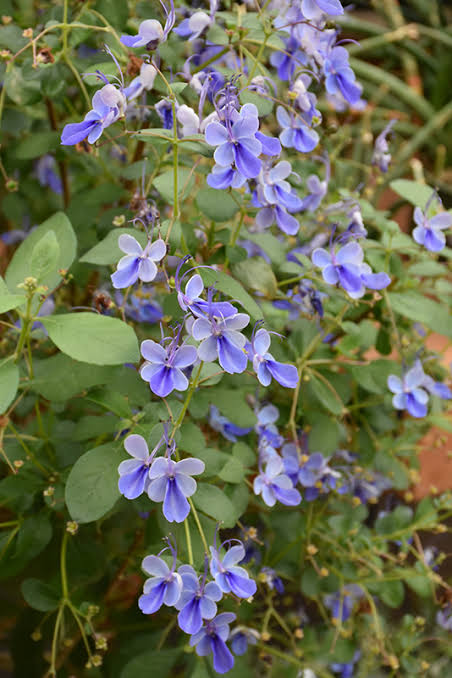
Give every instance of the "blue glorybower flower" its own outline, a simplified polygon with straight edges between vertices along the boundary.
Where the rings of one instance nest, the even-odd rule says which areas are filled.
[[[339,0],[302,0],[301,7],[302,12],[306,19],[315,21],[324,16],[325,14],[333,16],[338,16],[343,14],[344,10]]]
[[[56,165],[55,158],[48,154],[41,156],[37,162],[35,168],[37,177],[40,184],[44,187],[48,186],[54,193],[59,194],[63,193],[63,188],[61,179],[55,170]]]
[[[226,439],[232,442],[237,442],[237,436],[242,436],[247,434],[253,429],[249,428],[243,428],[236,425],[229,421],[225,416],[221,415],[217,407],[213,405],[210,406],[209,426],[216,431],[220,432]]]
[[[358,298],[364,295],[366,286],[377,291],[390,285],[391,280],[386,273],[372,273],[371,268],[363,262],[364,254],[360,245],[353,240],[335,252],[332,246],[330,252],[322,248],[315,249],[312,255],[312,260],[315,265],[322,269],[322,275],[325,282],[332,285],[338,284],[353,298]]]
[[[443,399],[452,399],[452,391],[444,384],[440,382],[436,382],[429,376],[424,373],[421,361],[417,359],[412,368],[405,372],[402,379],[394,375],[390,375],[387,382],[390,390],[395,394],[392,401],[395,408],[400,410],[405,409],[414,417],[419,418],[426,416],[427,412],[428,392]]]
[[[389,152],[389,145],[387,139],[387,135],[391,132],[393,127],[397,121],[393,118],[376,139],[374,149],[372,160],[372,164],[377,165],[383,173],[387,173],[392,157]]]
[[[237,656],[243,656],[247,651],[249,645],[255,645],[258,641],[261,635],[256,630],[243,626],[239,626],[234,629],[230,635],[230,641],[232,652]]]
[[[149,468],[153,458],[160,444],[150,453],[145,439],[141,435],[133,434],[127,437],[124,442],[124,446],[129,455],[133,457],[133,459],[123,461],[119,466],[118,470],[120,477],[118,484],[119,490],[126,498],[131,500],[137,498],[149,488]]]
[[[308,501],[313,501],[322,493],[326,493],[336,488],[337,480],[341,475],[339,472],[333,470],[328,464],[329,458],[323,456],[321,453],[303,454],[299,457],[295,443],[288,443],[283,446],[282,451],[283,460],[285,471],[292,480],[294,484],[300,483],[304,489],[304,498]]]
[[[177,555],[173,547],[169,542],[169,546],[160,553],[162,553],[169,548],[173,555],[173,562],[170,569],[166,562],[158,556],[151,555],[144,558],[141,566],[146,573],[152,575],[144,582],[143,595],[139,598],[138,605],[141,611],[145,614],[152,614],[158,610],[164,604],[170,607],[176,604],[180,597],[183,586],[181,575],[175,571]]]
[[[136,283],[139,278],[143,282],[151,282],[157,276],[157,267],[155,263],[161,261],[166,254],[166,246],[164,241],[160,238],[153,243],[150,240],[144,249],[134,237],[128,234],[121,234],[118,239],[118,246],[126,255],[119,260],[116,272],[111,275],[112,284],[117,289],[125,288]]]
[[[74,145],[86,139],[91,144],[98,140],[104,129],[114,123],[120,116],[124,114],[126,107],[126,99],[123,93],[112,84],[107,84],[94,94],[92,101],[93,108],[85,117],[84,122],[67,124],[64,128],[61,137],[61,145]]]
[[[166,15],[166,20],[164,28],[159,21],[154,19],[144,20],[140,25],[138,31],[138,35],[134,36],[124,35],[121,36],[121,41],[125,46],[133,48],[144,47],[149,50],[154,50],[167,39],[169,33],[173,27],[175,22],[175,12],[173,0],[170,0],[170,9],[169,11],[161,1],[161,3]]]
[[[265,165],[258,179],[256,189],[253,195],[253,205],[261,208],[256,217],[256,223],[259,228],[264,229],[270,227],[275,221],[280,229],[286,234],[293,235],[297,233],[299,226],[298,220],[288,213],[299,211],[302,207],[302,202],[286,179],[293,172],[289,161],[282,161],[271,168]]]
[[[285,589],[282,579],[278,575],[275,570],[269,567],[264,566],[261,570],[259,575],[259,579],[266,583],[270,590],[276,590],[278,594],[283,594]]]
[[[297,40],[292,36],[283,42],[285,42],[284,51],[274,52],[270,57],[270,63],[277,68],[277,74],[279,79],[283,81],[289,80],[293,77],[295,70],[301,66],[306,65],[307,61],[306,56],[303,51],[300,50]]]
[[[248,359],[244,350],[247,338],[238,331],[249,325],[249,315],[242,313],[236,313],[235,315],[224,318],[219,318],[213,315],[206,317],[197,318],[193,324],[191,330],[192,336],[201,343],[198,348],[198,356],[201,361],[211,362],[218,359],[221,366],[227,373],[242,373],[246,368]]]
[[[189,311],[196,316],[212,315],[225,318],[235,315],[238,309],[228,302],[213,302],[210,298],[206,301],[201,298],[201,295],[204,291],[204,284],[200,275],[198,274],[193,275],[188,281],[183,292],[181,286],[183,279],[194,269],[190,269],[181,276],[179,275],[182,265],[191,257],[187,255],[188,256],[181,260],[177,267],[175,278],[175,286],[177,293],[178,303],[183,311]]]
[[[153,288],[142,286],[140,290],[128,296],[124,307],[124,311],[126,316],[137,322],[153,324],[159,322],[163,317],[163,312],[159,304],[155,301],[151,301],[153,292]],[[124,301],[124,296],[118,291],[115,296],[117,305],[121,306]]]
[[[384,475],[356,466],[351,467],[345,466],[338,466],[342,476],[341,483],[337,488],[337,492],[342,495],[349,494],[358,499],[364,504],[369,503],[375,503],[381,494],[392,487],[391,482]],[[357,456],[348,452],[347,450],[339,450],[335,456],[344,460],[349,464],[356,463]]]
[[[265,405],[264,407],[255,409],[257,420],[255,430],[259,437],[259,451],[264,462],[270,456],[276,455],[276,449],[283,445],[284,439],[280,434],[275,424],[279,417],[279,411],[277,407],[273,405]]]
[[[231,539],[223,543],[217,551],[216,546],[210,547],[211,554],[210,571],[220,589],[225,593],[232,593],[240,598],[248,598],[256,593],[257,588],[254,580],[250,579],[247,571],[243,568],[236,565],[245,558],[245,549],[243,545],[239,540],[233,540],[238,542],[238,544],[229,548],[223,557],[220,556],[221,549],[227,544],[231,543]]]
[[[311,280],[302,280],[297,286],[287,291],[285,300],[274,300],[273,305],[277,308],[289,311],[289,320],[295,320],[302,314],[312,315],[317,314],[322,318],[324,313],[322,299],[328,296],[324,293],[317,291],[314,286]]]
[[[334,663],[330,664],[330,668],[332,671],[340,676],[340,678],[352,678],[355,670],[355,665],[359,660],[361,656],[361,653],[358,649],[354,654],[354,655],[351,661],[347,663]]]
[[[163,513],[168,522],[183,522],[190,512],[190,506],[187,498],[194,494],[197,486],[196,482],[191,476],[203,473],[205,466],[204,462],[196,458],[189,458],[176,462],[168,456],[158,457],[152,464],[149,471],[149,484],[147,488],[148,497],[156,502],[163,502]]]
[[[215,0],[211,1],[211,12],[210,17],[205,11],[197,11],[188,18],[184,19],[174,31],[176,33],[180,36],[186,38],[190,41],[197,39],[214,21],[218,2]]]
[[[356,603],[363,595],[363,591],[358,585],[352,584],[348,584],[348,585],[335,593],[325,595],[323,600],[325,605],[331,612],[332,618],[342,623],[346,622],[350,617]]]
[[[216,602],[222,599],[222,592],[215,582],[206,582],[206,572],[201,582],[192,566],[188,565],[183,565],[178,570],[183,582],[183,589],[176,606],[179,611],[178,618],[178,622],[181,629],[188,634],[196,634],[202,627],[203,619],[211,619],[217,614],[217,607]]]
[[[152,89],[157,75],[157,70],[152,64],[144,62],[140,68],[140,74],[132,80],[130,84],[123,90],[124,94],[127,98],[130,101],[141,95],[144,91],[148,91]]]
[[[436,616],[436,620],[437,624],[443,628],[448,631],[452,631],[452,604],[448,603],[443,609],[438,611]]]
[[[282,129],[279,137],[282,145],[287,148],[293,147],[300,152],[305,153],[312,151],[317,145],[319,141],[319,137],[316,131],[310,128],[301,116],[296,116],[288,113],[284,107],[278,105],[277,112],[277,120]]]
[[[324,62],[325,84],[328,93],[334,95],[341,94],[348,103],[353,104],[360,100],[361,94],[361,89],[355,81],[356,77],[349,64],[349,55],[346,49],[340,46],[336,46],[330,50]]]
[[[258,157],[262,151],[262,144],[255,136],[259,128],[259,120],[257,115],[247,115],[243,109],[251,104],[247,104],[241,108],[241,113],[237,120],[227,127],[218,122],[213,122],[207,125],[205,132],[206,141],[209,145],[218,147],[214,154],[215,163],[223,168],[229,168],[233,163],[244,178],[252,178],[257,176],[261,169],[261,163]]]
[[[222,674],[227,672],[234,666],[234,659],[232,654],[226,644],[230,631],[229,626],[236,618],[235,614],[226,612],[221,614],[209,621],[195,634],[190,638],[190,646],[196,646],[196,653],[200,656],[206,656],[213,653],[213,665],[216,672]]]
[[[445,247],[446,241],[445,235],[442,231],[452,227],[452,215],[448,212],[442,212],[430,218],[427,215],[427,206],[423,212],[420,207],[416,207],[414,213],[414,220],[417,225],[414,229],[412,234],[415,241],[423,246],[428,250],[434,252],[439,252]]]
[[[291,479],[284,471],[284,465],[282,459],[278,456],[272,456],[268,461],[266,465],[265,471],[260,473],[254,480],[253,488],[256,495],[261,494],[265,504],[271,507],[275,505],[276,501],[288,506],[297,506],[301,501],[301,495],[293,486]]]
[[[426,416],[427,412],[428,393],[423,389],[425,375],[419,360],[413,367],[404,374],[402,379],[394,375],[389,376],[387,382],[389,389],[395,394],[392,400],[394,407],[401,410],[406,409],[413,417],[420,418]]]
[[[141,354],[145,358],[145,362],[140,369],[140,374],[143,380],[148,382],[153,393],[164,398],[174,390],[185,391],[188,387],[188,380],[182,370],[193,365],[197,358],[196,348],[192,346],[178,346],[180,331],[174,338],[166,337],[162,342],[170,342],[166,347],[151,340],[144,340],[141,345]]]
[[[270,333],[261,327],[257,332],[253,333],[252,342],[247,344],[246,348],[249,358],[252,362],[259,381],[264,386],[268,386],[273,378],[286,388],[295,388],[298,383],[298,373],[297,369],[294,365],[284,364],[276,361],[268,351],[271,342]]]
[[[173,109],[171,101],[167,99],[163,99],[155,105],[155,110],[162,122],[163,128],[166,129],[172,130],[174,125],[173,114]],[[178,107],[178,105],[176,101],[176,111]]]

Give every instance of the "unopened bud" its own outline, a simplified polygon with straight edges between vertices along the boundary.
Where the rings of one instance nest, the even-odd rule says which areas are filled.
[[[66,524],[66,531],[73,536],[78,532],[79,524],[75,521],[68,521]]]
[[[307,547],[307,551],[309,555],[314,555],[318,552],[318,548],[314,545],[313,544],[309,544]]]
[[[261,634],[261,638],[263,642],[268,642],[271,638],[271,634],[266,631],[265,631]]]
[[[10,178],[6,181],[5,185],[8,192],[17,192],[19,185],[18,181]]]
[[[95,640],[95,645],[96,649],[101,650],[107,650],[108,645],[107,640],[104,636],[97,636]]]
[[[320,577],[326,577],[329,575],[329,571],[327,568],[323,567],[321,569],[320,567],[319,573]]]
[[[15,460],[13,463],[15,468],[19,469],[20,468],[23,466],[24,462],[23,460]]]
[[[297,639],[302,639],[304,636],[304,632],[302,628],[297,628],[296,630],[295,628],[294,634]]]
[[[38,627],[31,635],[31,639],[36,642],[42,639],[42,634],[40,629]]]
[[[8,15],[2,15],[1,19],[3,24],[6,25],[10,24],[12,21],[12,17]]]
[[[53,486],[48,486],[43,492],[43,496],[46,497],[51,497],[54,495],[55,489]]]
[[[113,226],[118,227],[123,227],[126,222],[126,218],[124,214],[120,214],[122,215],[117,215],[114,217],[112,222]]]
[[[93,655],[91,660],[94,667],[99,667],[102,665],[103,661],[102,655],[96,654],[94,655]]]

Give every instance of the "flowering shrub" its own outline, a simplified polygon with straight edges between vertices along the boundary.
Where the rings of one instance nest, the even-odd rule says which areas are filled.
[[[418,478],[417,443],[432,425],[451,430],[444,410],[452,396],[440,358],[428,346],[432,331],[450,337],[447,231],[452,220],[434,187],[404,179],[391,181],[391,188],[414,208],[412,238],[378,204],[379,191],[391,169],[398,120],[384,120],[374,143],[364,136],[366,161],[355,184],[345,178],[354,161],[341,130],[342,121],[363,124],[373,112],[352,66],[340,22],[345,8],[339,0],[288,0],[194,3],[115,3],[99,1],[41,9],[38,28],[22,30],[5,15],[0,30],[5,68],[0,108],[4,116],[4,210],[9,227],[2,236],[9,260],[0,289],[3,360],[0,364],[0,433],[2,444],[0,578],[22,581],[11,606],[27,606],[15,633],[34,641],[23,675],[139,677],[152,674],[200,678],[230,672],[230,676],[417,676],[438,659],[442,671],[451,664],[441,642],[451,627],[450,587],[438,569],[443,556],[423,546],[422,533],[446,531],[443,521],[452,514],[451,496],[432,496],[415,505],[411,488]]]

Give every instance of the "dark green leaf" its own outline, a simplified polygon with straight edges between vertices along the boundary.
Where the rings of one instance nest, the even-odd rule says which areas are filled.
[[[7,409],[14,399],[19,385],[19,371],[17,365],[10,359],[6,359],[0,363],[0,414],[3,414]]]
[[[197,194],[196,199],[196,203],[199,209],[210,219],[216,222],[223,222],[231,220],[239,210],[239,207],[229,193],[211,188],[202,188]]]
[[[54,588],[48,584],[38,579],[31,578],[23,581],[21,587],[23,596],[28,605],[34,609],[44,612],[50,611],[57,608],[60,596]]]

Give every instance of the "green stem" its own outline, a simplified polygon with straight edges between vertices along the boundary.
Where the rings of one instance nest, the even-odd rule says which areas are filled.
[[[200,522],[199,517],[191,497],[189,497],[188,500],[191,507],[191,511],[193,515],[195,521],[204,547],[205,554],[208,554],[209,549],[205,535],[202,526]]]
[[[68,599],[68,584],[66,564],[67,544],[69,534],[65,529],[63,536],[60,554],[60,568],[62,591],[63,599],[66,600]]]
[[[188,525],[188,521],[187,517],[184,521],[184,526],[187,545],[188,556],[189,564],[192,565],[194,564],[192,545],[189,524]]]
[[[197,385],[202,368],[204,362],[201,362],[189,388],[188,392],[181,411],[175,424],[169,440],[172,441],[178,429],[182,423],[189,405]]]

